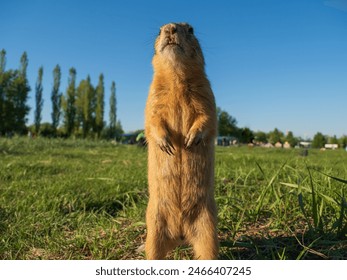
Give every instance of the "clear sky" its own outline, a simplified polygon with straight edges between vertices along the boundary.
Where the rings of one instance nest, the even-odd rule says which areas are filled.
[[[143,128],[145,103],[152,76],[151,60],[153,53],[153,44],[160,26],[169,22],[190,22],[202,46],[206,62],[206,71],[215,94],[217,105],[237,119],[239,126],[267,132],[276,127],[284,132],[291,130],[296,136],[311,137],[318,131],[330,135],[340,136],[347,133],[347,0],[242,0],[208,1],[202,0],[150,1],[86,0],[80,1],[26,0],[0,0],[0,49],[4,48],[7,53],[7,69],[18,67],[21,54],[26,50],[29,59],[28,78],[32,89],[29,104],[32,108],[29,117],[29,123],[33,123],[35,86],[39,66],[44,66],[44,102],[43,121],[51,121],[51,105],[50,98],[53,82],[53,69],[58,63],[62,70],[61,91],[66,92],[69,67],[76,67],[78,82],[89,74],[93,84],[97,85],[99,73],[105,75],[106,103],[105,118],[107,122],[111,81],[116,81],[117,114],[126,132]]]

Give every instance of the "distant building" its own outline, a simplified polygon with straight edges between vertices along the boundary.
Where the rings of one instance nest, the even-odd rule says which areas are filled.
[[[282,148],[282,143],[281,142],[277,142],[276,144],[275,142],[275,147],[278,148]]]
[[[291,148],[291,146],[287,141],[283,144],[283,148],[287,149]]]
[[[261,147],[269,148],[273,148],[274,147],[271,143],[267,143],[265,144]]]
[[[338,149],[338,144],[325,144],[324,148],[327,149],[332,149],[333,150]]]
[[[228,136],[218,136],[215,141],[215,144],[219,146],[225,146],[236,145],[238,142],[237,138]]]
[[[304,141],[300,141],[302,142],[299,142],[299,147],[308,148],[310,148],[312,144],[311,142]]]

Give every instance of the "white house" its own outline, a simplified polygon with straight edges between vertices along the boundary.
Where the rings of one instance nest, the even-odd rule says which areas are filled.
[[[310,148],[312,143],[307,141],[301,141],[300,143],[299,141],[299,146],[305,148]]]
[[[338,149],[338,144],[325,144],[324,148],[325,146],[325,149],[332,149],[333,150]]]

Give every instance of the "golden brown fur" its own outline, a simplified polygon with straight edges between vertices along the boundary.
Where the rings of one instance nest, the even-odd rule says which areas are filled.
[[[216,111],[213,93],[205,73],[203,56],[199,43],[193,33],[192,27],[185,23],[179,24],[171,23],[161,27],[161,31],[155,42],[155,53],[153,59],[154,76],[150,89],[145,112],[145,131],[148,144],[148,167],[149,201],[146,215],[147,231],[147,237],[145,248],[147,259],[162,259],[176,246],[183,242],[193,245],[195,259],[216,259],[218,255],[218,243],[216,229],[216,217],[217,213],[214,197],[214,140],[216,133]]]

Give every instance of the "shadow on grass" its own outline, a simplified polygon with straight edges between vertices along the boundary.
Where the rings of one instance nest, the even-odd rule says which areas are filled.
[[[117,216],[118,212],[124,209],[124,205],[121,201],[117,200],[113,200],[109,199],[111,200],[91,200],[81,203],[83,202],[71,202],[65,201],[61,203],[59,207],[59,211],[64,215],[69,214],[76,212],[88,212],[99,213],[104,212],[113,217]]]
[[[244,235],[234,241],[220,239],[220,259],[231,259],[254,260],[266,260],[281,259],[294,260],[298,259],[313,260],[323,259],[340,260],[347,259],[347,240],[335,240],[326,236],[313,236],[301,234],[294,236],[279,236],[257,237]]]
[[[88,201],[85,206],[85,211],[90,212],[98,212],[103,211],[110,215],[110,216],[115,217],[119,211],[123,210],[124,206],[120,201],[116,200],[109,200],[107,201]]]

